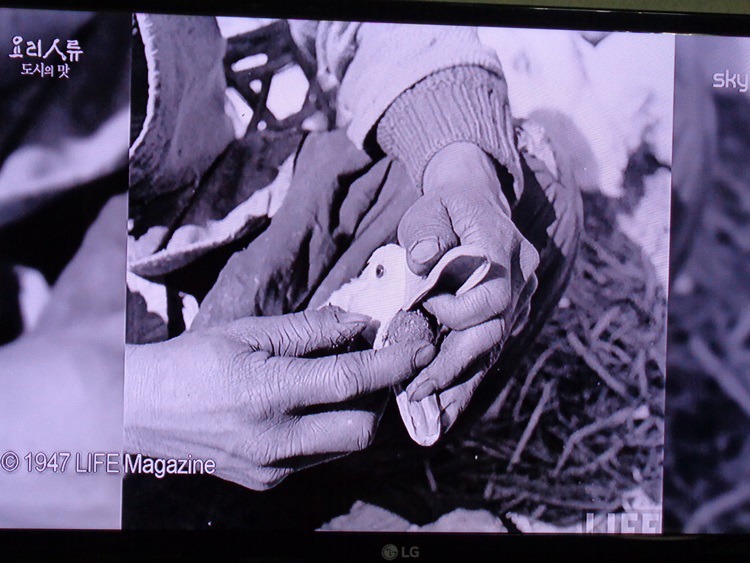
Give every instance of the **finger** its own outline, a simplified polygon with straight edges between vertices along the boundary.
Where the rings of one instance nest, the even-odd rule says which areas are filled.
[[[504,319],[493,319],[485,323],[462,331],[453,331],[446,337],[436,358],[408,385],[407,390],[410,401],[418,401],[429,395],[446,389],[453,383],[464,375],[476,362],[481,361],[489,354],[497,351],[505,340],[506,332],[506,325]]]
[[[446,390],[439,395],[439,402],[441,406],[441,427],[444,431],[448,431],[453,425],[469,404],[476,390],[489,369],[489,362],[480,367],[472,377],[456,386]]]
[[[281,396],[280,401],[282,405],[291,410],[313,405],[339,403],[397,384],[411,377],[435,357],[436,351],[432,344],[422,341],[414,341],[394,344],[382,349],[361,351],[313,359],[271,357],[264,360],[269,374],[270,384]]]
[[[487,280],[461,295],[445,294],[440,294],[430,298],[424,304],[425,309],[433,315],[440,323],[453,330],[461,331],[480,324],[503,314],[508,310],[512,300],[512,290],[510,280],[506,277],[499,277],[495,275],[494,279]],[[489,276],[494,275],[491,269]]]
[[[494,262],[483,283],[458,296],[448,293],[435,295],[426,301],[424,307],[442,324],[453,330],[463,330],[502,315],[509,326],[514,326],[516,314],[523,309],[535,291],[538,283],[533,269],[527,278],[519,264],[514,264],[508,269]]]
[[[279,461],[278,465],[293,465],[297,467],[310,464],[301,464],[299,458],[304,458],[321,460],[326,459],[318,457],[333,454],[346,454],[352,452],[364,450],[372,443],[380,418],[374,413],[365,411],[336,411],[309,415],[300,417],[292,424],[290,436],[290,447],[288,459]]]
[[[400,245],[407,250],[407,263],[412,272],[418,275],[426,275],[448,250],[458,245],[458,239],[452,227],[451,220],[446,209],[439,198],[434,196],[423,196],[414,203],[406,212],[400,222],[398,229],[398,237]]]
[[[318,350],[334,349],[349,341],[363,331],[371,320],[369,316],[346,312],[338,307],[328,306],[318,310],[311,310],[287,315],[263,317],[248,317],[230,323],[225,330],[255,350],[264,350],[275,356],[303,356]]]
[[[288,468],[266,467],[256,467],[249,471],[245,466],[246,460],[237,460],[243,464],[227,469],[217,469],[216,476],[228,481],[241,485],[246,488],[257,491],[266,491],[275,487],[294,472]]]
[[[505,214],[491,201],[484,198],[448,198],[444,202],[452,220],[452,227],[459,236],[462,244],[475,244],[485,249],[492,263],[484,282],[460,295],[445,293],[433,296],[426,304],[426,308],[436,316],[441,323],[455,330],[462,330],[501,315],[506,316],[506,323],[510,325],[513,320],[510,316],[515,312],[517,299],[538,266],[539,256],[533,245],[526,240],[509,217]]]

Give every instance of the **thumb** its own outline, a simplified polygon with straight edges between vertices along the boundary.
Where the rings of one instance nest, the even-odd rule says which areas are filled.
[[[447,251],[458,245],[458,238],[454,232],[448,212],[438,196],[426,195],[418,199],[406,212],[401,220],[398,230],[398,237],[400,245],[407,250],[407,263],[413,273],[419,275],[426,275]]]
[[[224,329],[230,334],[253,349],[266,351],[275,356],[289,356],[300,357],[319,350],[332,350],[351,340],[363,331],[371,320],[368,316],[347,312],[335,306],[327,306],[317,310],[309,310],[292,314],[263,317],[249,317],[232,322]]]

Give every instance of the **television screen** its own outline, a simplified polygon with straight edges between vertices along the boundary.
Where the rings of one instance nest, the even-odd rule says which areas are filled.
[[[723,18],[581,13],[464,6],[437,15],[427,3],[297,10],[269,4],[245,7],[97,12],[1,8],[0,23],[0,526],[7,529],[227,530],[333,539],[377,532],[408,539],[408,533],[529,534],[718,534],[750,532],[750,441],[748,231],[750,205],[750,40]],[[407,540],[386,544],[376,556],[389,560],[420,555]]]

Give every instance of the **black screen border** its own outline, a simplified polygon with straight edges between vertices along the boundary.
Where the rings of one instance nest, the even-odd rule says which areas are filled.
[[[553,535],[389,533],[341,533],[282,531],[275,532],[229,531],[110,531],[0,530],[0,554],[9,560],[54,559],[69,556],[85,560],[210,560],[239,559],[245,561],[308,561],[383,562],[381,550],[387,543],[402,548],[418,547],[419,555],[413,563],[424,561],[533,561],[541,560],[610,561],[622,560],[661,561],[674,558],[717,556],[729,561],[750,556],[750,535],[668,535],[646,536],[602,535]],[[91,11],[128,13],[141,12],[359,21],[381,21],[527,28],[620,31],[750,37],[750,15],[638,11],[622,9],[559,8],[403,0],[323,0],[306,2],[282,0],[213,0],[209,3],[198,0],[109,0],[105,6],[92,0],[0,0],[0,8]]]
[[[73,10],[109,12],[144,12],[174,14],[209,15],[326,20],[337,21],[375,21],[551,29],[646,32],[730,36],[750,36],[750,15],[734,14],[671,12],[617,9],[563,8],[447,1],[441,0],[330,0],[303,2],[299,0],[213,0],[209,3],[198,0],[110,0],[103,6],[92,0],[0,0],[0,7],[24,9]]]

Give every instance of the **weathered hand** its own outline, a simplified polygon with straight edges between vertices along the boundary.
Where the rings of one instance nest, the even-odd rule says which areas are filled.
[[[464,244],[480,246],[491,260],[491,269],[484,281],[472,289],[458,296],[445,293],[429,297],[424,307],[451,331],[446,337],[435,360],[414,379],[407,388],[411,400],[418,400],[437,392],[441,400],[443,429],[448,429],[465,408],[485,373],[496,359],[510,331],[521,327],[528,314],[530,299],[537,286],[535,272],[539,259],[537,251],[522,235],[511,220],[509,206],[503,195],[498,175],[489,156],[472,143],[456,143],[444,148],[430,162],[423,177],[424,194],[405,214],[399,226],[399,242],[407,251],[408,265],[415,274],[426,275],[448,249]]]
[[[216,461],[216,475],[256,490],[270,489],[295,470],[367,447],[373,438],[384,402],[371,407],[368,401],[349,402],[409,378],[436,356],[433,345],[421,341],[399,344],[380,350],[370,350],[333,355],[323,355],[356,337],[367,325],[368,318],[331,307],[318,310],[283,316],[245,318],[221,327],[189,332],[164,343],[130,347],[127,354],[125,422],[126,450],[158,457],[191,456]],[[316,358],[303,358],[315,352]]]

